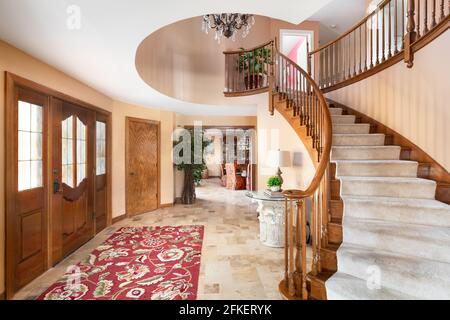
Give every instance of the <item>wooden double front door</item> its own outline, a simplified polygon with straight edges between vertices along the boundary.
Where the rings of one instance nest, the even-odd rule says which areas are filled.
[[[108,206],[107,192],[109,184],[107,177],[107,125],[109,115],[101,114],[91,109],[15,83],[15,78],[7,77],[7,140],[6,203],[7,215],[6,232],[7,236],[6,263],[7,297],[12,297],[18,290],[86,242],[106,226]]]
[[[52,176],[53,180],[52,187],[52,211],[53,225],[60,230],[53,230],[53,248],[54,256],[63,257],[72,252],[90,239],[94,234],[94,162],[95,112],[71,104],[60,100],[55,100],[53,104],[52,115],[53,130],[52,139]]]

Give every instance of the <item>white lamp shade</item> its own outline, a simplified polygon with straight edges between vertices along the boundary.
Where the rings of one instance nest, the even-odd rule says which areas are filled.
[[[290,167],[291,165],[291,154],[289,151],[271,150],[268,155],[268,159],[267,163],[269,167],[275,168],[280,167]]]

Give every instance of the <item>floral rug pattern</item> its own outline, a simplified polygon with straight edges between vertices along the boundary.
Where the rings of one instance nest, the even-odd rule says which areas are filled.
[[[153,227],[122,227],[92,252],[85,260],[70,268],[61,279],[39,296],[38,300],[155,300],[191,300],[196,299],[197,293],[201,253],[204,230],[203,226],[172,226]]]

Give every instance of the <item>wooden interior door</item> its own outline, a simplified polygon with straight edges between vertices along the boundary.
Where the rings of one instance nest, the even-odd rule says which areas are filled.
[[[7,202],[7,254],[6,258],[7,266],[6,276],[7,282],[7,295],[9,299],[14,293],[45,271],[47,267],[47,203],[46,199],[47,185],[47,150],[46,146],[47,140],[47,125],[48,97],[27,89],[15,87],[12,108],[7,110],[7,142],[8,148],[6,152],[7,161],[6,180],[6,185],[8,197]]]
[[[132,118],[127,118],[126,123],[126,199],[127,215],[130,216],[156,210],[159,205],[159,155],[160,151],[159,140],[159,122]]]
[[[53,149],[53,201],[52,220],[54,263],[71,253],[92,238],[94,234],[94,166],[95,112],[82,108],[61,100],[55,99],[53,105],[53,141],[52,145]]]

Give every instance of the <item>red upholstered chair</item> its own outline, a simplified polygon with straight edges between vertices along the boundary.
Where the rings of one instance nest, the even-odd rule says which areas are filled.
[[[225,167],[226,173],[226,188],[232,190],[245,190],[246,188],[246,178],[242,177],[238,171],[238,167],[236,163],[226,163]]]

